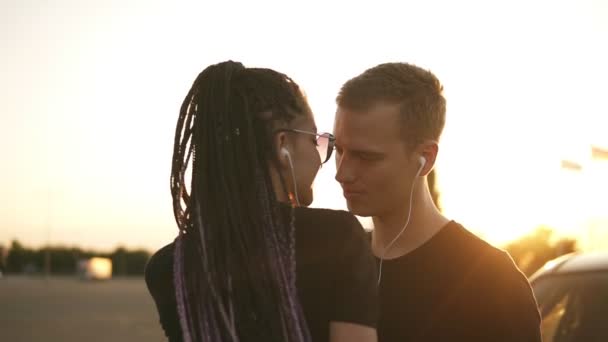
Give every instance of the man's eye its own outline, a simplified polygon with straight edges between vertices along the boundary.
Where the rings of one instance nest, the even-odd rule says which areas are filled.
[[[369,161],[378,160],[379,158],[377,155],[364,153],[360,153],[359,155],[358,153],[358,157],[363,160]]]

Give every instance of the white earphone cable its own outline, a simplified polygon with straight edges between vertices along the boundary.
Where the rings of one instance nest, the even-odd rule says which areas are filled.
[[[378,277],[378,285],[380,285],[382,274],[382,266],[384,258],[390,249],[393,245],[399,238],[402,235],[409,224],[411,216],[412,206],[413,194],[415,182],[419,176],[425,164],[422,164],[412,182],[411,190],[409,200],[409,206],[407,218],[405,225],[402,229],[392,241],[388,244],[383,253],[380,259]]]

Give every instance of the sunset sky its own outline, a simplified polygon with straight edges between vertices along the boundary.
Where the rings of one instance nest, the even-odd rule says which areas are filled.
[[[600,0],[538,1],[423,1],[329,2],[313,5],[308,2],[220,1],[59,0],[44,2],[29,0],[0,0],[0,214],[0,244],[7,244],[15,238],[32,247],[49,243],[108,249],[120,245],[157,249],[171,240],[176,232],[168,186],[173,135],[179,107],[195,76],[208,65],[232,58],[250,66],[271,67],[292,76],[307,92],[320,131],[332,130],[335,109],[334,98],[341,84],[367,68],[389,60],[410,62],[433,71],[444,84],[448,106],[447,119],[437,167],[444,213],[494,244],[501,244],[544,224],[563,234],[580,238],[583,248],[608,247],[608,161],[591,158],[591,145],[608,149],[608,2]],[[339,186],[333,179],[336,166],[331,162],[321,170],[315,184],[315,207],[346,208]],[[559,165],[565,159],[581,164],[581,171],[564,170]]]

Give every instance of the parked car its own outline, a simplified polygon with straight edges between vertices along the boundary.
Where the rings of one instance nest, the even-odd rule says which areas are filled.
[[[542,317],[542,324],[543,342],[567,342],[582,341],[589,342],[600,341],[604,342],[608,341],[608,252],[591,252],[593,253],[568,254],[551,261],[529,278],[537,300]]]

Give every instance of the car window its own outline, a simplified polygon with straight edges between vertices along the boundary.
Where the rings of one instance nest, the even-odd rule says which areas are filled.
[[[542,323],[543,341],[548,342],[602,341],[608,341],[608,272],[585,273],[562,275],[551,275],[539,278],[533,284],[534,291],[543,319]]]

